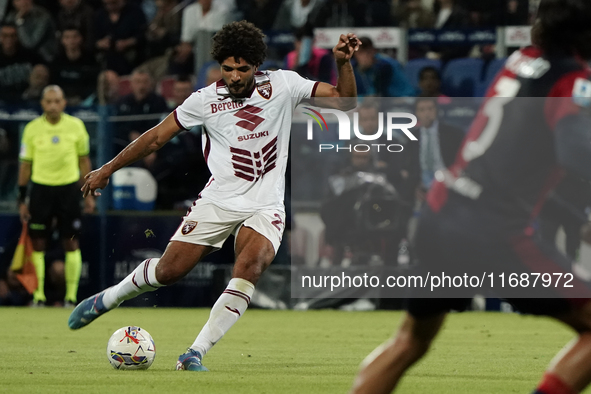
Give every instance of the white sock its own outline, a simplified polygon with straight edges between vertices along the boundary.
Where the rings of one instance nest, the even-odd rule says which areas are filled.
[[[213,347],[236,322],[240,316],[244,314],[250,302],[250,299],[254,291],[254,285],[250,282],[246,280],[238,278],[232,278],[226,289],[218,299],[211,310],[209,319],[190,348],[199,352],[203,357]]]
[[[103,303],[108,310],[116,307],[124,301],[131,299],[145,292],[152,291],[164,286],[157,281],[155,273],[156,267],[160,259],[158,258],[146,259],[130,274],[118,284],[107,289],[103,298]]]

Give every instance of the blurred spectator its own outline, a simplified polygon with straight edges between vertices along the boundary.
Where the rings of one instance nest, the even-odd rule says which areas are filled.
[[[0,29],[0,101],[5,104],[14,104],[19,102],[21,97],[29,82],[29,77],[34,65],[41,63],[41,58],[33,52],[21,46],[18,38],[16,26],[11,24],[4,24]]]
[[[171,111],[180,105],[193,93],[194,89],[193,90],[194,83],[193,78],[187,75],[181,75],[176,78],[174,82],[173,89],[173,93],[171,99],[168,103],[169,108]]]
[[[121,75],[128,75],[143,59],[145,44],[145,36],[146,22],[144,14],[140,7],[132,3],[128,3],[124,0],[103,0],[104,7],[98,11],[95,16],[95,47],[98,51],[103,63],[103,67],[114,71]]]
[[[0,132],[0,199],[8,201],[13,201],[16,195],[16,191],[18,168],[19,138],[19,122],[3,122]]]
[[[424,7],[421,0],[404,0],[399,3],[397,7],[393,10],[395,20],[397,20],[400,27],[405,28],[434,28],[435,18],[433,12]]]
[[[391,11],[391,0],[370,0],[364,2],[362,7],[357,8],[358,12],[361,12],[360,26],[371,27],[376,27],[391,26],[397,22],[393,17]]]
[[[311,22],[314,27],[343,27],[364,26],[365,5],[360,3],[358,0],[326,0],[320,7],[316,14],[312,17]]]
[[[222,76],[220,67],[216,64],[214,64],[208,68],[205,82],[205,86],[208,86],[222,79]]]
[[[112,104],[116,103],[119,99],[119,87],[120,79],[117,73],[111,70],[105,70],[99,74],[97,91],[99,95],[99,101],[103,104]]]
[[[359,97],[367,96],[390,97],[395,97],[414,96],[416,92],[414,88],[406,76],[398,62],[384,55],[378,53],[371,40],[366,37],[360,38],[362,44],[358,51],[354,53],[354,59],[353,64],[358,94]]]
[[[11,2],[11,0],[0,0],[0,21],[4,21],[8,13],[8,11],[12,9]]]
[[[146,51],[148,59],[164,55],[168,49],[176,46],[180,42],[181,20],[181,12],[174,10],[177,5],[177,0],[156,0],[155,4],[157,8],[156,14],[150,23],[147,30],[146,35],[147,44]]]
[[[263,30],[268,30],[272,29],[278,14],[279,10],[282,5],[282,0],[243,0],[237,4],[242,12],[244,19],[252,23],[259,28]]]
[[[284,1],[276,16],[273,28],[279,30],[292,30],[301,28],[307,25],[311,25],[312,21],[322,4],[322,0],[284,0]]]
[[[43,89],[49,84],[49,80],[50,76],[48,67],[42,64],[36,64],[33,68],[30,74],[29,81],[29,85],[27,89],[23,92],[22,98],[25,103],[31,106],[39,106],[41,100]]]
[[[64,92],[68,105],[73,106],[78,105],[95,91],[95,86],[99,72],[99,68],[93,56],[85,50],[83,38],[79,28],[75,26],[66,27],[65,27],[61,34],[61,49],[59,54],[52,64],[51,69],[51,77],[52,83],[61,87]]]
[[[195,69],[195,59],[193,55],[191,46],[184,43],[182,43],[173,48],[168,58],[167,73],[169,75],[173,75],[194,74],[196,70]]]
[[[440,29],[454,29],[470,27],[471,25],[469,13],[464,8],[459,5],[455,4],[455,0],[437,0],[434,5],[436,16],[435,28]],[[471,44],[464,45],[433,47],[431,52],[427,56],[431,58],[441,58],[444,63],[452,59],[458,58],[467,57],[472,49]]]
[[[60,9],[57,15],[57,27],[60,32],[62,32],[67,28],[76,27],[84,38],[84,47],[89,51],[94,51],[93,26],[94,28],[93,9],[82,0],[59,0]]]
[[[401,154],[390,152],[383,148],[378,151],[376,150],[370,151],[372,158],[372,163],[375,163],[376,168],[386,174],[388,181],[398,189],[402,180],[401,173]],[[380,127],[380,102],[374,99],[366,98],[357,109],[359,132],[364,135],[373,135],[377,133]],[[399,142],[395,140],[391,141],[387,140],[386,130],[383,123],[384,119],[382,113],[382,136],[372,143],[389,145]],[[392,137],[397,138],[396,133]]]
[[[185,200],[191,200],[195,198],[195,194],[206,184],[210,176],[202,151],[200,126],[179,134],[161,149],[142,162],[143,166],[149,170],[158,183],[158,193],[156,203],[156,209],[186,209]],[[194,81],[190,75],[178,76],[174,82],[172,99],[169,103],[169,110],[173,110],[187,99],[193,92]],[[195,187],[186,188],[187,183]]]
[[[328,254],[335,265],[347,266],[351,264],[372,264],[395,260],[391,257],[397,252],[397,243],[391,242],[396,233],[396,223],[397,207],[399,202],[396,190],[387,180],[385,176],[378,170],[371,152],[352,150],[347,156],[349,162],[337,173],[328,178],[328,197],[322,205],[320,213],[325,226],[325,240],[332,250]],[[364,141],[350,141],[355,145]]]
[[[442,122],[438,121],[438,106],[435,98],[417,98],[415,105],[415,111],[418,121],[418,126],[410,132],[418,139],[418,143],[409,143],[405,148],[405,162],[403,166],[406,172],[408,181],[406,192],[410,194],[414,193],[416,202],[420,203],[424,201],[426,193],[431,185],[436,171],[449,167],[453,163],[464,137],[464,132],[460,129]]]
[[[448,96],[444,95],[440,90],[441,86],[441,76],[439,71],[436,67],[428,66],[422,69],[419,73],[419,90],[420,88],[419,96],[424,97],[433,97],[438,98],[438,104],[449,104],[451,101]]]
[[[34,5],[32,0],[13,0],[14,10],[10,12],[5,21],[16,25],[19,39],[23,47],[36,51],[45,61],[51,61],[54,57],[57,51],[56,29],[54,21],[48,11],[41,7]]]
[[[111,105],[116,104],[119,100],[119,89],[120,79],[117,73],[111,70],[106,70],[99,73],[96,86],[96,90],[90,96],[80,103],[81,106],[86,107],[90,107],[98,105]]]
[[[187,62],[191,56],[193,50],[193,46],[197,44],[197,34],[202,31],[211,32],[219,30],[222,26],[230,21],[231,11],[223,1],[219,0],[198,0],[188,6],[183,10],[182,19],[181,43],[177,48],[175,62],[180,63]]]
[[[221,79],[222,78],[220,66],[217,62],[213,61],[204,64],[198,74],[197,79],[194,90],[197,90],[207,86]],[[205,68],[205,71],[202,70]]]
[[[313,43],[313,33],[311,29],[301,28],[296,30],[294,34],[295,38],[294,45],[295,49],[287,54],[286,61],[286,68],[297,72],[304,77],[336,85],[336,72],[334,58],[331,51],[315,47]]]
[[[470,20],[469,15],[465,9],[459,5],[455,4],[455,0],[437,0],[434,5],[434,7],[436,18],[434,27],[438,29],[448,29],[468,27],[470,24]]]
[[[154,92],[154,83],[150,74],[146,70],[138,69],[131,74],[131,93],[121,98],[117,104],[117,115],[121,116],[138,115],[161,114],[168,112],[168,107],[164,98]],[[155,115],[153,118],[140,120],[126,121],[119,122],[115,137],[117,145],[122,148],[138,137],[143,133],[159,123],[160,119]]]
[[[494,20],[494,24],[498,26],[512,26],[527,25],[529,16],[528,12],[529,10],[529,6],[528,1],[520,0],[501,0],[502,4],[496,16],[496,20]]]
[[[119,99],[119,86],[120,80],[118,74],[111,70],[106,70],[99,73],[95,92],[81,103],[81,106],[88,107],[98,105],[108,105],[115,104]]]

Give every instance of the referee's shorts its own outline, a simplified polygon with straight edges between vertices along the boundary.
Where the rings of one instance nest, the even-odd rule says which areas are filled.
[[[33,183],[30,196],[29,211],[31,216],[28,225],[29,235],[34,238],[47,238],[50,234],[54,218],[57,219],[57,228],[62,239],[67,238],[78,237],[81,225],[81,207],[80,203],[81,195],[77,182],[71,184],[60,186],[50,186]]]

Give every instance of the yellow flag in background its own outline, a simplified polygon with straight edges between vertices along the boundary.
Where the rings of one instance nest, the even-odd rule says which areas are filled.
[[[31,260],[31,256],[33,251],[31,239],[28,235],[26,223],[23,227],[20,238],[13,257],[10,268],[13,271],[17,273],[16,277],[27,291],[31,294],[35,291],[38,285],[35,268]]]

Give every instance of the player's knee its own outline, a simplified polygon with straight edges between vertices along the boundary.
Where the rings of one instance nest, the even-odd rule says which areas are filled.
[[[156,265],[156,270],[155,274],[156,276],[156,280],[162,285],[168,286],[174,284],[183,277],[185,273],[180,271],[178,268],[171,264],[162,263],[161,260],[157,266]]]
[[[258,283],[258,280],[267,266],[266,262],[260,261],[237,261],[235,264],[233,276],[239,278],[244,279],[254,284]]]

